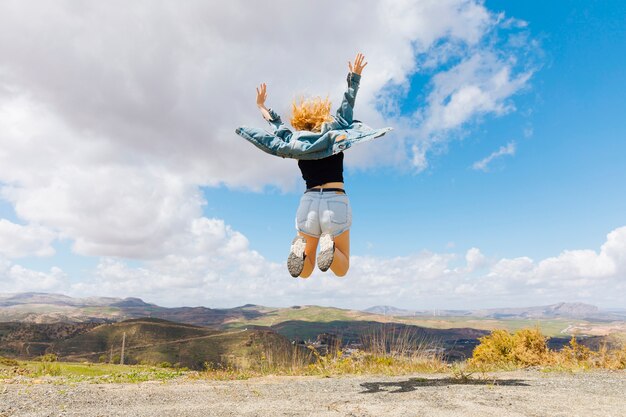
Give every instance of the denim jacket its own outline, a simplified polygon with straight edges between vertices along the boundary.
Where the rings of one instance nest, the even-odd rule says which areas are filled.
[[[354,73],[349,73],[347,77],[348,87],[343,97],[341,105],[332,121],[323,124],[321,132],[299,131],[292,132],[282,121],[279,115],[270,108],[269,111],[271,118],[268,123],[273,127],[274,134],[258,128],[242,126],[236,129],[236,133],[267,153],[278,156],[304,160],[321,159],[343,151],[351,147],[355,144],[365,142],[379,137],[393,129],[389,127],[374,129],[358,121],[353,119],[353,109],[361,75]]]

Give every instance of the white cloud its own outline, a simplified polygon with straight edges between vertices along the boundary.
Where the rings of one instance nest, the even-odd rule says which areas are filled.
[[[26,226],[13,223],[5,219],[0,219],[0,255],[10,258],[17,258],[29,256],[49,256],[54,255],[55,251],[51,244],[56,237],[55,233],[50,230],[40,226],[34,225],[28,225]]]
[[[202,217],[193,221],[186,235],[181,235],[177,242],[177,248],[170,254],[161,258],[144,262],[141,267],[131,267],[126,262],[111,258],[102,258],[91,279],[74,284],[72,288],[75,293],[84,294],[105,294],[124,297],[130,294],[137,294],[159,300],[169,305],[195,305],[209,302],[213,304],[230,305],[238,302],[247,296],[254,297],[264,297],[280,293],[272,283],[274,277],[286,274],[286,270],[277,264],[269,262],[255,251],[250,249],[248,240],[240,233],[233,230],[221,220]]]
[[[467,265],[467,272],[472,272],[483,267],[487,264],[487,260],[485,256],[481,253],[480,249],[476,248],[471,248],[466,252],[465,258]]]
[[[481,160],[475,162],[471,167],[476,170],[488,171],[488,166],[493,160],[507,155],[511,156],[515,155],[516,150],[516,146],[515,142],[509,142],[506,146],[502,146],[496,151]]]
[[[433,80],[435,87],[428,97],[429,106],[427,112],[427,119],[424,128],[429,132],[443,131],[459,127],[473,116],[488,113],[502,114],[512,109],[511,104],[504,101],[523,86],[530,76],[529,72],[516,75],[512,75],[512,64],[497,58],[494,54],[486,52],[473,55],[448,71],[437,74]]]
[[[226,3],[187,1],[184,5],[152,1],[58,3],[9,0],[0,4],[0,195],[11,203],[24,225],[0,221],[0,250],[5,258],[51,254],[55,237],[71,239],[75,253],[103,257],[91,278],[71,283],[59,267],[41,273],[7,261],[0,262],[0,283],[4,291],[53,290],[97,295],[138,296],[168,305],[231,305],[242,302],[282,305],[306,302],[364,306],[386,302],[415,307],[444,301],[462,304],[485,302],[493,304],[535,296],[552,301],[582,296],[589,300],[617,300],[626,275],[626,227],[612,231],[600,251],[576,250],[536,262],[526,257],[492,261],[474,247],[464,255],[424,252],[407,257],[389,259],[354,256],[348,277],[340,279],[319,272],[307,281],[289,278],[284,265],[271,262],[250,248],[246,238],[219,219],[203,218],[200,187],[220,185],[258,189],[269,184],[291,190],[300,179],[294,162],[266,155],[233,134],[236,125],[264,125],[253,104],[255,84],[267,81],[270,103],[285,115],[293,96],[300,93],[329,94],[337,105],[345,84],[346,60],[361,49],[369,59],[356,110],[359,118],[374,126],[394,124],[394,135],[352,150],[347,165],[363,169],[380,164],[427,168],[429,152],[485,115],[502,115],[515,109],[510,97],[526,87],[534,69],[521,61],[528,40],[519,35],[511,46],[496,43],[498,28],[521,29],[525,23],[489,12],[481,1],[461,0],[432,1],[260,2],[233,1]],[[399,101],[411,94],[408,80],[417,70],[431,77],[424,92],[425,100],[410,117],[398,116]],[[119,258],[143,259],[139,267]],[[605,288],[616,288],[607,298]]]
[[[486,256],[477,248],[468,249],[464,257],[451,253],[420,252],[411,256],[388,258],[352,255],[350,272],[343,278],[317,271],[307,280],[290,278],[285,265],[268,261],[250,248],[245,238],[218,220],[203,219],[194,226],[194,236],[182,250],[185,255],[171,256],[162,260],[145,262],[142,267],[131,267],[127,263],[111,259],[102,259],[91,280],[72,285],[74,295],[138,296],[167,306],[200,305],[223,307],[251,303],[278,306],[301,304],[317,304],[361,308],[377,304],[387,304],[415,308],[473,308],[489,306],[518,306],[566,301],[583,301],[605,306],[615,306],[622,302],[621,292],[605,290],[624,288],[626,281],[626,263],[624,257],[626,242],[626,226],[612,231],[598,252],[591,250],[565,251],[557,256],[535,261],[527,257],[492,259]]]
[[[292,165],[264,155],[234,135],[234,128],[241,124],[263,124],[254,106],[254,86],[261,81],[268,81],[270,102],[284,113],[294,95],[303,92],[322,94],[327,92],[338,101],[343,90],[346,61],[359,49],[365,51],[370,61],[360,95],[358,111],[361,118],[377,126],[384,122],[374,107],[374,96],[383,86],[404,81],[415,69],[415,54],[427,52],[434,43],[443,39],[474,46],[494,24],[494,17],[478,2],[466,0],[441,2],[421,1],[318,2],[310,5],[292,2],[254,3],[235,1],[220,4],[197,1],[186,2],[184,7],[146,1],[134,2],[132,7],[114,2],[85,2],[79,7],[49,3],[35,7],[20,1],[3,2],[0,20],[0,50],[4,53],[1,73],[5,94],[25,94],[57,116],[81,137],[90,132],[120,149],[149,158],[199,184],[226,183],[232,185],[258,186],[270,183],[289,187],[297,178]],[[123,155],[108,154],[111,160],[119,161]]]
[[[11,202],[23,223],[40,225],[73,241],[73,250],[78,254],[152,259],[176,253],[178,243],[201,217],[203,201],[198,187],[221,185],[258,189],[269,184],[291,190],[300,180],[294,161],[267,156],[234,134],[234,127],[243,124],[264,126],[254,104],[255,85],[262,81],[268,82],[270,104],[285,115],[292,97],[302,92],[331,95],[337,105],[345,85],[346,62],[360,49],[370,60],[358,99],[357,116],[373,126],[396,125],[398,134],[352,150],[346,164],[360,169],[382,164],[401,166],[407,159],[405,149],[413,147],[412,162],[417,166],[427,166],[426,151],[448,131],[484,113],[502,113],[512,108],[506,100],[523,86],[531,73],[515,74],[511,59],[497,55],[497,46],[483,40],[501,23],[501,16],[489,12],[481,2],[470,0],[426,1],[292,2],[250,3],[242,0],[224,3],[189,1],[182,5],[137,1],[130,5],[121,2],[37,3],[14,0],[0,4],[0,195]],[[430,63],[434,81],[425,106],[417,114],[420,123],[380,113],[380,106],[397,106],[398,97],[380,94],[387,88],[404,90],[419,61]],[[436,71],[436,64],[460,58],[461,62],[445,72]]]
[[[489,51],[478,51],[450,69],[435,75],[432,82],[433,87],[427,98],[427,106],[417,112],[415,118],[421,121],[417,128],[419,140],[412,145],[414,156],[414,163],[418,171],[426,169],[428,165],[426,153],[439,143],[444,143],[463,126],[481,116],[488,114],[501,115],[512,111],[514,107],[509,98],[525,86],[532,74],[532,70],[514,74],[515,62],[510,59],[503,59]]]
[[[565,250],[559,256],[547,258],[538,262],[534,262],[530,258],[504,259],[495,264],[485,278],[490,282],[496,282],[502,280],[509,283],[511,291],[515,289],[530,293],[534,292],[543,296],[557,297],[562,294],[571,298],[579,297],[604,303],[611,302],[616,303],[620,302],[621,295],[606,289],[621,287],[626,279],[626,262],[624,262],[624,251],[626,247],[626,227],[622,227],[612,231],[607,235],[607,239],[598,252],[591,250]]]
[[[36,291],[43,292],[66,292],[69,288],[67,284],[68,278],[66,274],[58,267],[52,267],[49,272],[42,272],[33,270],[0,258],[0,285],[3,293]]]
[[[616,306],[623,302],[621,289],[626,288],[626,226],[613,230],[599,250],[566,250],[557,256],[535,261],[527,257],[493,259],[486,256],[477,248],[470,248],[463,257],[452,253],[437,253],[425,251],[410,256],[391,258],[352,256],[350,272],[343,279],[317,271],[307,280],[290,278],[284,263],[271,262],[249,247],[247,239],[220,220],[203,218],[193,222],[189,235],[182,239],[179,254],[144,262],[138,266],[115,258],[104,258],[90,276],[79,281],[72,281],[60,268],[54,267],[48,272],[40,272],[0,259],[0,285],[4,292],[35,291],[55,291],[77,296],[136,296],[165,306],[200,305],[224,307],[250,303],[279,306],[298,304],[317,304],[361,308],[376,304],[387,304],[415,308],[473,308],[483,306],[508,306],[552,303],[562,301],[583,301],[605,306]]]

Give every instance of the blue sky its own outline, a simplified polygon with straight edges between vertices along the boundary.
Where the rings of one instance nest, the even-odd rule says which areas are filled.
[[[538,258],[556,255],[564,249],[597,248],[604,242],[606,233],[625,224],[626,193],[620,193],[626,173],[623,156],[626,152],[626,128],[623,119],[626,109],[626,97],[619,87],[626,85],[626,56],[625,27],[621,24],[625,5],[621,2],[572,2],[567,4],[560,2],[494,2],[485,3],[489,7],[527,21],[531,35],[541,43],[541,66],[526,89],[514,97],[516,111],[500,117],[488,116],[467,130],[464,139],[450,142],[445,151],[431,157],[431,167],[425,172],[414,174],[388,168],[363,172],[347,170],[346,181],[355,213],[353,252],[388,256],[407,255],[421,248],[445,252],[453,242],[455,248],[467,249],[477,246],[494,255],[511,257],[523,255]],[[249,238],[253,247],[262,248],[267,257],[277,262],[282,259],[293,231],[289,219],[297,206],[296,194],[268,189],[263,194],[220,187],[203,189],[208,201],[220,201],[205,208],[205,214],[225,219]],[[516,155],[496,160],[487,172],[471,170],[472,164],[513,140],[517,145]]]
[[[604,307],[623,307],[618,294],[626,292],[626,193],[622,192],[626,173],[625,74],[626,54],[625,3],[618,1],[520,2],[455,0],[445,4],[373,2],[372,12],[360,11],[358,22],[323,21],[329,37],[310,35],[302,18],[322,12],[303,5],[272,5],[290,18],[279,24],[268,19],[259,27],[265,34],[262,47],[238,1],[230,8],[191,2],[165,26],[158,16],[169,16],[167,8],[139,1],[133,14],[147,21],[145,33],[131,29],[132,17],[92,2],[81,13],[52,6],[23,22],[27,36],[22,39],[6,35],[0,46],[0,137],[5,149],[0,155],[0,220],[0,274],[1,292],[40,290],[80,295],[136,296],[165,305],[231,306],[251,302],[270,305],[317,304],[364,308],[376,303],[411,308],[473,308],[583,300]],[[304,91],[340,97],[346,64],[359,49],[368,59],[354,116],[374,126],[391,125],[397,130],[378,141],[346,152],[345,184],[353,207],[352,248],[353,268],[345,280],[318,273],[308,280],[291,280],[284,264],[294,232],[293,218],[303,186],[295,160],[272,160],[232,133],[237,124],[264,125],[254,106],[254,85],[267,80],[270,105],[285,111],[293,94]],[[472,100],[466,115],[452,102],[477,85],[486,103],[482,107]],[[46,42],[35,31],[40,24],[70,28]],[[301,54],[293,45],[308,44],[316,61],[300,68]],[[325,54],[342,25],[350,25],[350,35],[330,53]],[[29,5],[16,2],[4,6],[7,32],[12,27],[8,18]],[[243,28],[238,34],[215,20],[230,15]],[[438,109],[457,121],[443,129]],[[82,32],[87,23],[102,25],[98,34]],[[64,36],[85,35],[65,49]],[[496,73],[507,73],[502,86],[495,85]],[[53,63],[51,49],[66,59]],[[32,69],[49,65],[48,73]],[[119,47],[126,36],[131,46]],[[492,155],[479,170],[475,165]],[[273,10],[258,10],[269,17]]]

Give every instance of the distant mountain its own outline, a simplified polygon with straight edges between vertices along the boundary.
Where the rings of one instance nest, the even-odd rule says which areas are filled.
[[[115,307],[152,307],[150,306],[156,307],[156,305],[154,304],[149,304],[138,298],[129,297],[119,301],[115,302],[108,305]]]
[[[599,308],[592,305],[581,303],[567,303],[564,302],[545,306],[541,306],[518,308],[506,308],[494,309],[476,310],[472,311],[472,315],[479,317],[504,318],[529,318],[538,319],[561,318],[576,318],[580,319],[589,318],[610,318],[611,313],[607,312],[601,312]]]
[[[507,315],[531,318],[551,318],[556,317],[579,318],[596,317],[601,313],[598,307],[592,305],[581,303],[567,303],[563,302],[561,303],[546,306],[532,307],[517,309],[513,308],[488,310],[491,316],[507,316]]]
[[[7,307],[27,305],[50,305],[74,307],[96,307],[113,306],[117,305],[124,306],[125,303],[139,303],[145,306],[152,305],[143,302],[140,298],[125,298],[125,299],[109,297],[99,297],[75,298],[60,294],[41,293],[33,292],[26,293],[6,294],[0,294],[0,307]]]
[[[539,319],[562,318],[609,320],[620,320],[625,318],[623,312],[616,310],[601,310],[596,306],[583,303],[567,303],[564,302],[545,306],[526,307],[518,308],[504,308],[469,310],[411,310],[401,309],[390,306],[374,306],[363,311],[378,314],[383,314],[396,317],[421,316],[452,316],[457,317],[461,316],[481,318],[510,319],[522,318],[529,319]]]
[[[213,309],[205,307],[190,307],[168,308],[145,302],[139,298],[130,297],[126,298],[100,297],[75,298],[60,294],[54,294],[29,292],[14,294],[0,294],[0,322],[16,321],[38,323],[102,321],[115,321],[143,317],[152,317],[202,326],[220,326],[226,322],[242,319],[250,319],[262,315],[265,307],[250,305],[228,309]]]
[[[392,306],[381,305],[379,306],[373,306],[362,311],[374,314],[394,316],[409,316],[414,315],[415,312],[413,310],[409,310],[397,308]]]

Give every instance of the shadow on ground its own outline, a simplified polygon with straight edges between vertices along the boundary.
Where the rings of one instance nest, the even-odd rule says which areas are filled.
[[[373,393],[386,391],[393,393],[397,393],[413,391],[420,387],[442,386],[453,385],[480,385],[503,386],[530,386],[522,380],[514,379],[503,380],[501,379],[466,379],[444,378],[439,379],[417,378],[411,378],[405,381],[389,382],[365,382],[360,385],[366,389],[360,393]],[[394,390],[389,389],[394,387],[398,388]]]

